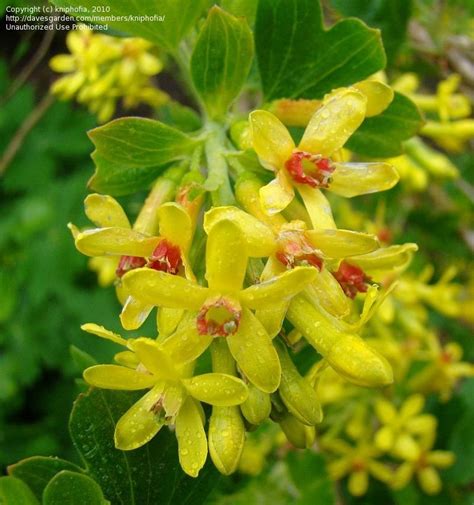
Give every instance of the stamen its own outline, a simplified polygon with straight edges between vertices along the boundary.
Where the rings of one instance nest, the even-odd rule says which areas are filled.
[[[335,170],[335,166],[329,158],[324,158],[320,155],[315,155],[302,151],[297,151],[286,161],[285,166],[291,176],[295,182],[308,185],[315,188],[318,187],[325,188],[329,187],[331,174]],[[311,165],[306,169],[305,165]]]
[[[350,264],[345,261],[342,261],[337,272],[332,273],[341,286],[345,294],[350,298],[354,299],[358,292],[367,292],[368,284],[371,280],[371,278],[365,274],[363,270],[356,266]]]
[[[147,266],[153,269],[169,273],[173,275],[177,274],[182,264],[181,253],[179,247],[172,244],[165,239],[162,239],[153,252],[150,258]]]
[[[209,301],[203,306],[198,314],[196,321],[198,332],[202,335],[210,335],[214,337],[226,337],[235,333],[239,326],[241,315],[241,311],[239,306],[226,298],[222,297]]]
[[[146,262],[145,258],[133,256],[122,256],[120,260],[117,268],[115,274],[116,272],[117,277],[121,278],[126,273],[131,270],[145,266]]]
[[[284,231],[278,238],[278,248],[276,254],[276,258],[289,269],[291,269],[297,266],[312,266],[316,268],[320,271],[323,265],[323,260],[317,253],[317,252],[308,241],[302,232],[294,231]]]

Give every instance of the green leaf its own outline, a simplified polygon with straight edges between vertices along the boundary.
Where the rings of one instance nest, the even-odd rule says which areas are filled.
[[[174,100],[170,100],[161,106],[158,111],[158,119],[168,125],[176,128],[184,132],[191,132],[197,130],[202,127],[201,117],[192,109]]]
[[[253,52],[253,45],[252,34],[245,19],[238,19],[216,6],[210,10],[206,21],[200,33],[191,58],[191,73],[194,84],[205,104],[209,115],[213,118],[221,118],[238,95],[247,77],[252,62]]]
[[[332,483],[327,474],[325,462],[323,456],[312,451],[303,451],[299,452],[290,452],[287,457],[287,462],[290,475],[300,493],[300,498],[294,501],[294,505],[312,505],[316,503],[319,505],[332,505],[335,501],[335,495]]]
[[[104,499],[101,488],[93,479],[85,475],[64,470],[57,474],[49,483],[46,487],[43,494],[43,505],[102,505],[110,503]]]
[[[130,35],[138,36],[148,40],[172,52],[175,51],[180,41],[196,23],[202,12],[208,0],[135,0],[131,2],[127,0],[52,0],[52,3],[58,7],[81,7],[80,20],[86,20],[91,16],[110,17],[104,22],[109,26]],[[116,20],[119,16],[126,17],[126,20]],[[135,20],[130,16],[140,16]],[[90,20],[95,24],[99,21]],[[116,17],[115,21],[112,16]]]
[[[116,423],[121,416],[142,394],[101,390],[93,390],[84,395],[80,395],[74,405],[70,420],[70,430],[73,441],[87,467],[89,475],[100,484],[107,498],[114,504],[132,505],[172,503],[183,505],[200,505],[218,480],[218,474],[209,459],[196,480],[187,476],[179,466],[176,436],[164,427],[154,439],[143,447],[132,451],[122,451],[115,449],[113,437]]]
[[[76,472],[82,472],[82,469],[70,462],[59,458],[51,457],[35,456],[21,461],[9,467],[8,471],[10,475],[19,479],[26,483],[38,499],[41,499],[44,489],[53,477],[61,471],[66,470]]]
[[[346,19],[339,22],[326,31],[323,25],[320,4],[315,0],[260,0],[257,11],[255,39],[257,57],[265,99],[268,101],[280,98],[322,98],[324,94],[335,88],[352,84],[363,79],[384,68],[386,61],[379,30],[369,29],[362,21],[355,19]]]
[[[79,372],[81,372],[87,368],[98,364],[97,360],[94,359],[90,354],[86,352],[74,345],[71,345],[69,349],[71,356],[76,367]]]
[[[455,453],[456,457],[454,465],[445,471],[451,482],[455,484],[467,484],[474,479],[474,438],[472,434],[472,429],[474,425],[474,379],[470,379],[463,384],[461,391],[461,396],[466,410],[460,419],[456,422],[451,435],[448,448]]]
[[[220,4],[223,9],[228,12],[235,16],[242,17],[246,17],[249,26],[253,26],[255,21],[256,11],[258,3],[254,0],[221,0]]]
[[[123,195],[147,187],[170,162],[188,157],[198,142],[194,139],[176,129],[157,121],[141,118],[122,118],[110,122],[89,132],[89,136],[97,149],[91,154],[96,166],[96,170],[88,185],[96,191],[117,195]]]
[[[369,25],[381,29],[382,37],[384,46],[389,62],[393,60],[405,39],[407,26],[412,10],[412,0],[331,0],[331,2],[340,13],[345,16],[355,16],[361,19]]]
[[[345,147],[357,153],[371,157],[390,157],[400,155],[403,151],[402,142],[416,134],[422,125],[423,120],[418,109],[414,103],[404,95],[396,92],[393,101],[383,113],[377,116],[366,118],[360,127],[350,138]]]
[[[39,505],[39,503],[32,492],[26,484],[20,480],[14,477],[0,477],[0,503],[3,505]]]

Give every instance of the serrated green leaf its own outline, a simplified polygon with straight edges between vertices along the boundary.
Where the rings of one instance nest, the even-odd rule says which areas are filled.
[[[369,157],[380,158],[397,156],[403,152],[402,142],[415,135],[422,125],[423,121],[421,114],[415,104],[408,98],[404,95],[396,92],[393,101],[383,113],[377,116],[367,118],[351,137],[345,147],[355,152]]]
[[[66,470],[76,472],[82,472],[82,469],[70,462],[59,458],[51,457],[36,456],[28,458],[8,467],[8,471],[10,475],[19,479],[26,483],[37,498],[41,500],[44,489],[53,477],[61,471]]]
[[[106,497],[114,504],[133,505],[170,503],[184,505],[200,505],[218,480],[218,474],[209,459],[198,478],[194,479],[184,474],[179,464],[176,437],[167,428],[162,429],[153,440],[141,448],[131,451],[122,451],[115,449],[113,437],[115,426],[119,418],[142,394],[101,390],[90,390],[87,394],[79,396],[74,405],[70,420],[70,430],[73,441],[87,467],[89,475],[100,484]]]
[[[141,118],[122,118],[110,122],[89,132],[89,136],[97,149],[91,154],[96,166],[96,170],[89,182],[89,186],[95,191],[106,192],[114,196],[127,194],[147,187],[170,162],[188,157],[199,141],[194,139],[176,129],[157,121]]]
[[[0,477],[0,503],[3,505],[39,505],[39,503],[32,492],[26,484],[20,480],[14,477]]]
[[[94,480],[87,476],[79,473],[63,470],[56,475],[48,484],[44,490],[43,495],[43,505],[101,505],[105,505],[111,503],[104,499],[101,488]]]
[[[127,34],[142,37],[170,51],[174,51],[182,39],[196,23],[208,0],[135,0],[131,2],[127,0],[52,0],[52,3],[58,7],[81,7],[80,16],[81,20],[87,20],[90,16],[109,17],[104,23]],[[93,21],[94,23],[101,22],[101,19]]]
[[[335,88],[355,83],[384,68],[386,60],[379,31],[367,27],[362,21],[355,19],[344,19],[326,30],[323,26],[320,4],[315,0],[260,0],[258,5],[255,31],[255,39],[257,58],[265,99],[268,101],[280,98],[322,98],[324,94]]]
[[[204,103],[211,118],[219,118],[223,116],[240,91],[247,77],[252,62],[253,52],[253,43],[252,34],[244,18],[238,19],[216,6],[210,10],[206,21],[200,33],[191,58],[191,72],[194,84]]]

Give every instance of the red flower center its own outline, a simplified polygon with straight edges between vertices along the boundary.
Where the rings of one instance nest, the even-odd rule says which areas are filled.
[[[308,185],[315,188],[320,187],[325,188],[329,187],[331,174],[335,170],[335,166],[329,158],[325,158],[320,155],[315,155],[302,151],[297,151],[286,161],[285,166],[291,176],[295,182]]]
[[[241,314],[241,310],[239,306],[226,298],[221,297],[205,303],[199,312],[196,320],[198,332],[202,335],[210,335],[216,337],[226,337],[233,334],[237,331],[240,322]]]
[[[153,269],[169,273],[173,275],[177,274],[182,264],[181,253],[179,247],[172,244],[165,239],[163,239],[158,244],[151,255],[147,266]]]
[[[362,269],[345,261],[342,261],[337,272],[332,273],[341,286],[345,294],[350,298],[354,299],[358,292],[366,292],[368,288],[368,284],[367,283],[371,281],[370,277],[366,275]]]
[[[124,274],[131,270],[145,266],[146,262],[145,258],[133,256],[121,256],[116,272],[117,277],[121,278]]]
[[[289,269],[291,269],[297,266],[313,266],[320,271],[323,265],[323,261],[312,246],[307,240],[303,233],[298,231],[283,231],[278,238],[278,248],[276,254],[276,258]]]

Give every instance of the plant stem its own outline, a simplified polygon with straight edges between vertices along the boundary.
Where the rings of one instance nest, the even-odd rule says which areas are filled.
[[[231,186],[229,176],[227,163],[224,154],[227,148],[225,144],[225,134],[223,126],[217,123],[208,122],[206,128],[208,135],[205,145],[205,150],[207,162],[208,176],[206,183],[207,188],[211,193],[212,201],[214,205],[231,205],[235,204],[235,198]]]

